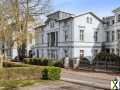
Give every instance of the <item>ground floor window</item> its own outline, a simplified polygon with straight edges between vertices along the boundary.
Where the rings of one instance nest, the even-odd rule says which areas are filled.
[[[48,58],[55,59],[57,59],[58,55],[57,57],[57,50],[48,50]]]
[[[65,56],[66,58],[68,55],[68,50],[64,50]]]
[[[80,57],[84,57],[84,50],[80,50]]]
[[[41,53],[42,51],[42,57],[44,57],[44,50],[42,48]]]
[[[52,58],[50,56],[50,50],[47,51],[48,57],[48,58]]]
[[[106,50],[107,53],[110,53],[110,49],[108,47]]]
[[[39,59],[39,49],[37,49],[37,56]]]

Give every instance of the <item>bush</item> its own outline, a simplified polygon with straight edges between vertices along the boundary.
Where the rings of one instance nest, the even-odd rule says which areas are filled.
[[[51,66],[53,63],[51,59],[43,58],[26,58],[25,60],[24,58],[24,63],[28,64],[35,65],[47,66]]]
[[[37,79],[41,79],[42,77],[42,72],[43,68],[41,67],[36,67],[32,66],[34,67],[21,67],[7,68],[0,69],[0,80],[26,80]]]
[[[57,67],[45,67],[47,68],[43,69],[42,74],[43,76],[41,77],[45,80],[59,80],[60,78],[61,69]]]
[[[64,66],[63,62],[61,61],[55,61],[53,65],[53,66],[58,67],[59,67],[63,68]]]
[[[90,65],[90,61],[86,58],[84,57],[82,58],[81,56],[80,61],[80,65]]]
[[[98,53],[95,57],[93,61],[93,64],[95,64],[100,61],[104,61],[108,63],[111,62],[113,62],[117,64],[120,64],[120,57],[114,54],[112,54],[104,52],[99,52],[101,53]]]
[[[30,65],[19,63],[9,61],[5,61],[4,63],[3,61],[3,67],[29,67]]]
[[[114,54],[107,53],[105,52],[100,52],[102,53],[97,54],[93,61],[93,67],[94,65],[96,69],[97,68],[113,71],[120,71],[120,66],[119,68],[120,64],[120,57]]]

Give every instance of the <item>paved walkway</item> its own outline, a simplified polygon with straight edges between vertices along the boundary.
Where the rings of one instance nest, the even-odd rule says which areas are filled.
[[[18,88],[17,90],[104,90],[102,89],[101,89],[93,87],[86,86],[78,84],[77,84],[66,82],[61,81],[57,82],[53,81],[55,82],[52,82],[48,84],[43,84],[33,85],[31,86]]]
[[[81,71],[75,71],[63,69],[62,72],[61,76],[63,76],[61,78],[62,80],[76,83],[80,83],[85,85],[97,87],[102,88],[110,89],[110,85],[111,81],[112,80],[117,77],[120,77],[119,75],[108,74],[104,73],[97,73],[93,72]]]

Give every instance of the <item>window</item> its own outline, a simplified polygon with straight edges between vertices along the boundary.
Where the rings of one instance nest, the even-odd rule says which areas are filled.
[[[120,22],[120,13],[118,16],[118,22]]]
[[[48,47],[51,47],[58,46],[58,32],[50,32],[52,33],[48,33],[47,36],[47,41]]]
[[[84,57],[84,50],[80,50],[80,57]]]
[[[54,21],[52,21],[50,23],[50,27],[52,28],[55,26],[54,23],[55,25]]]
[[[66,27],[67,25],[67,21],[64,21],[64,23],[63,27]]]
[[[117,39],[120,40],[120,30],[117,30]]]
[[[64,50],[65,56],[66,58],[68,55],[68,50]]]
[[[42,50],[42,57],[44,57],[44,50],[42,48],[41,52]]]
[[[51,32],[50,35],[51,33],[51,47],[54,47],[55,45],[55,32]]]
[[[114,31],[112,31],[112,41],[114,41]]]
[[[108,48],[106,48],[106,52],[109,53],[110,53],[110,49]]]
[[[116,21],[112,20],[112,24],[116,23],[114,22]]]
[[[64,31],[65,37],[65,41],[67,41],[68,37],[68,32],[66,31]]]
[[[56,57],[56,51],[55,50],[51,50],[51,59],[55,59]]]
[[[92,18],[91,17],[87,17],[87,23],[92,24]]]
[[[37,48],[37,58],[39,58],[39,50]]]
[[[108,21],[105,23],[108,25],[110,25],[110,22]]]
[[[109,42],[110,40],[110,36],[109,33],[110,35],[109,31],[106,31],[106,42]]]
[[[95,32],[94,38],[96,43],[98,40],[98,32]]]
[[[47,50],[48,58],[51,58],[51,53],[49,49]]]
[[[89,23],[89,17],[87,17],[87,23]]]
[[[92,18],[90,18],[90,24],[92,24]]]
[[[58,32],[56,32],[56,46],[58,46]]]
[[[47,35],[48,45],[49,48],[51,40],[50,34],[49,32]]]
[[[44,42],[44,35],[42,35],[42,45]]]
[[[84,41],[84,30],[80,30],[80,41]]]

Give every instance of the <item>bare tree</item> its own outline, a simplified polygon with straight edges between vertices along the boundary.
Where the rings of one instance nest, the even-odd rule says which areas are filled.
[[[1,7],[0,5],[0,12],[3,12],[1,13],[0,14],[0,24],[1,22],[0,27],[1,27],[0,29],[0,33],[3,33],[1,34],[0,34],[0,38],[3,44],[4,43],[12,43],[9,46],[9,48],[13,47],[13,45],[17,45],[18,55],[22,60],[25,56],[26,52],[26,47],[29,34],[28,27],[29,23],[32,22],[32,23],[35,22],[36,17],[49,13],[51,10],[51,0],[1,0],[0,3]]]

